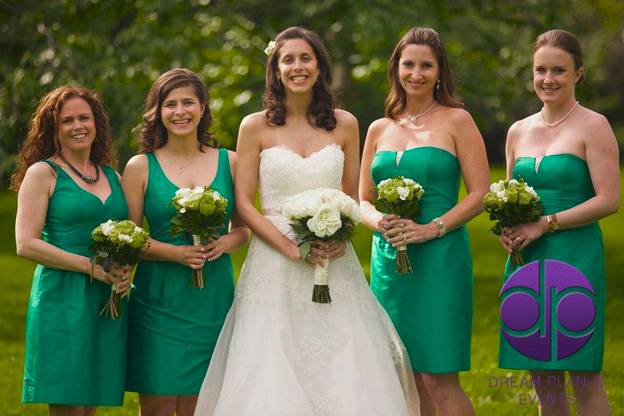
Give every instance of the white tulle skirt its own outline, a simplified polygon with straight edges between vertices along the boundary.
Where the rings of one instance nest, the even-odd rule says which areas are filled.
[[[238,282],[234,303],[226,319],[200,392],[195,415],[260,416],[385,416],[418,415],[419,402],[407,353],[389,318],[370,291],[353,248],[349,245],[345,256],[331,262],[329,269],[332,304],[319,304],[311,302],[313,283],[313,269],[303,263],[290,260],[254,236]],[[285,235],[290,228],[281,216],[268,217]]]

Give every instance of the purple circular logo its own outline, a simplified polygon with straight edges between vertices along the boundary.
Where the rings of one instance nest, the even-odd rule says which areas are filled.
[[[502,333],[507,342],[520,353],[530,358],[542,361],[561,360],[574,354],[587,344],[594,332],[594,322],[596,310],[593,298],[595,292],[589,281],[582,272],[569,264],[555,260],[545,260],[542,264],[537,260],[519,268],[507,279],[500,292],[501,305]]]

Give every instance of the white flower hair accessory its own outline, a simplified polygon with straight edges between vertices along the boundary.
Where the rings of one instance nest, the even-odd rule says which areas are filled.
[[[264,49],[264,53],[269,56],[270,56],[275,48],[276,42],[272,40],[268,43],[268,44],[266,48]]]

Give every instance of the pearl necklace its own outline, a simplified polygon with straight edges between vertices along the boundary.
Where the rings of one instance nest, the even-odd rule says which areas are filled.
[[[402,126],[406,125],[407,123],[411,123],[412,125],[417,126],[416,122],[417,122],[418,118],[422,117],[433,109],[437,103],[434,99],[434,102],[427,109],[422,112],[418,114],[409,114],[407,118],[408,119],[403,119],[398,122]]]
[[[579,103],[579,101],[576,101],[576,102],[572,107],[562,118],[555,122],[550,123],[546,121],[546,120],[543,113],[544,107],[540,110],[541,117],[544,124],[549,127],[554,127],[563,122],[573,111]]]

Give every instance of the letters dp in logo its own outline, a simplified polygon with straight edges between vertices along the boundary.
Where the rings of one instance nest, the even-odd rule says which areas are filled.
[[[543,275],[540,269],[540,261],[534,261],[516,270],[505,283],[500,292],[501,304],[502,334],[509,344],[520,353],[532,359],[551,362],[553,355],[560,360],[575,354],[589,341],[595,331],[593,327],[596,310],[593,298],[595,291],[583,273],[567,263],[555,260],[544,260]]]

